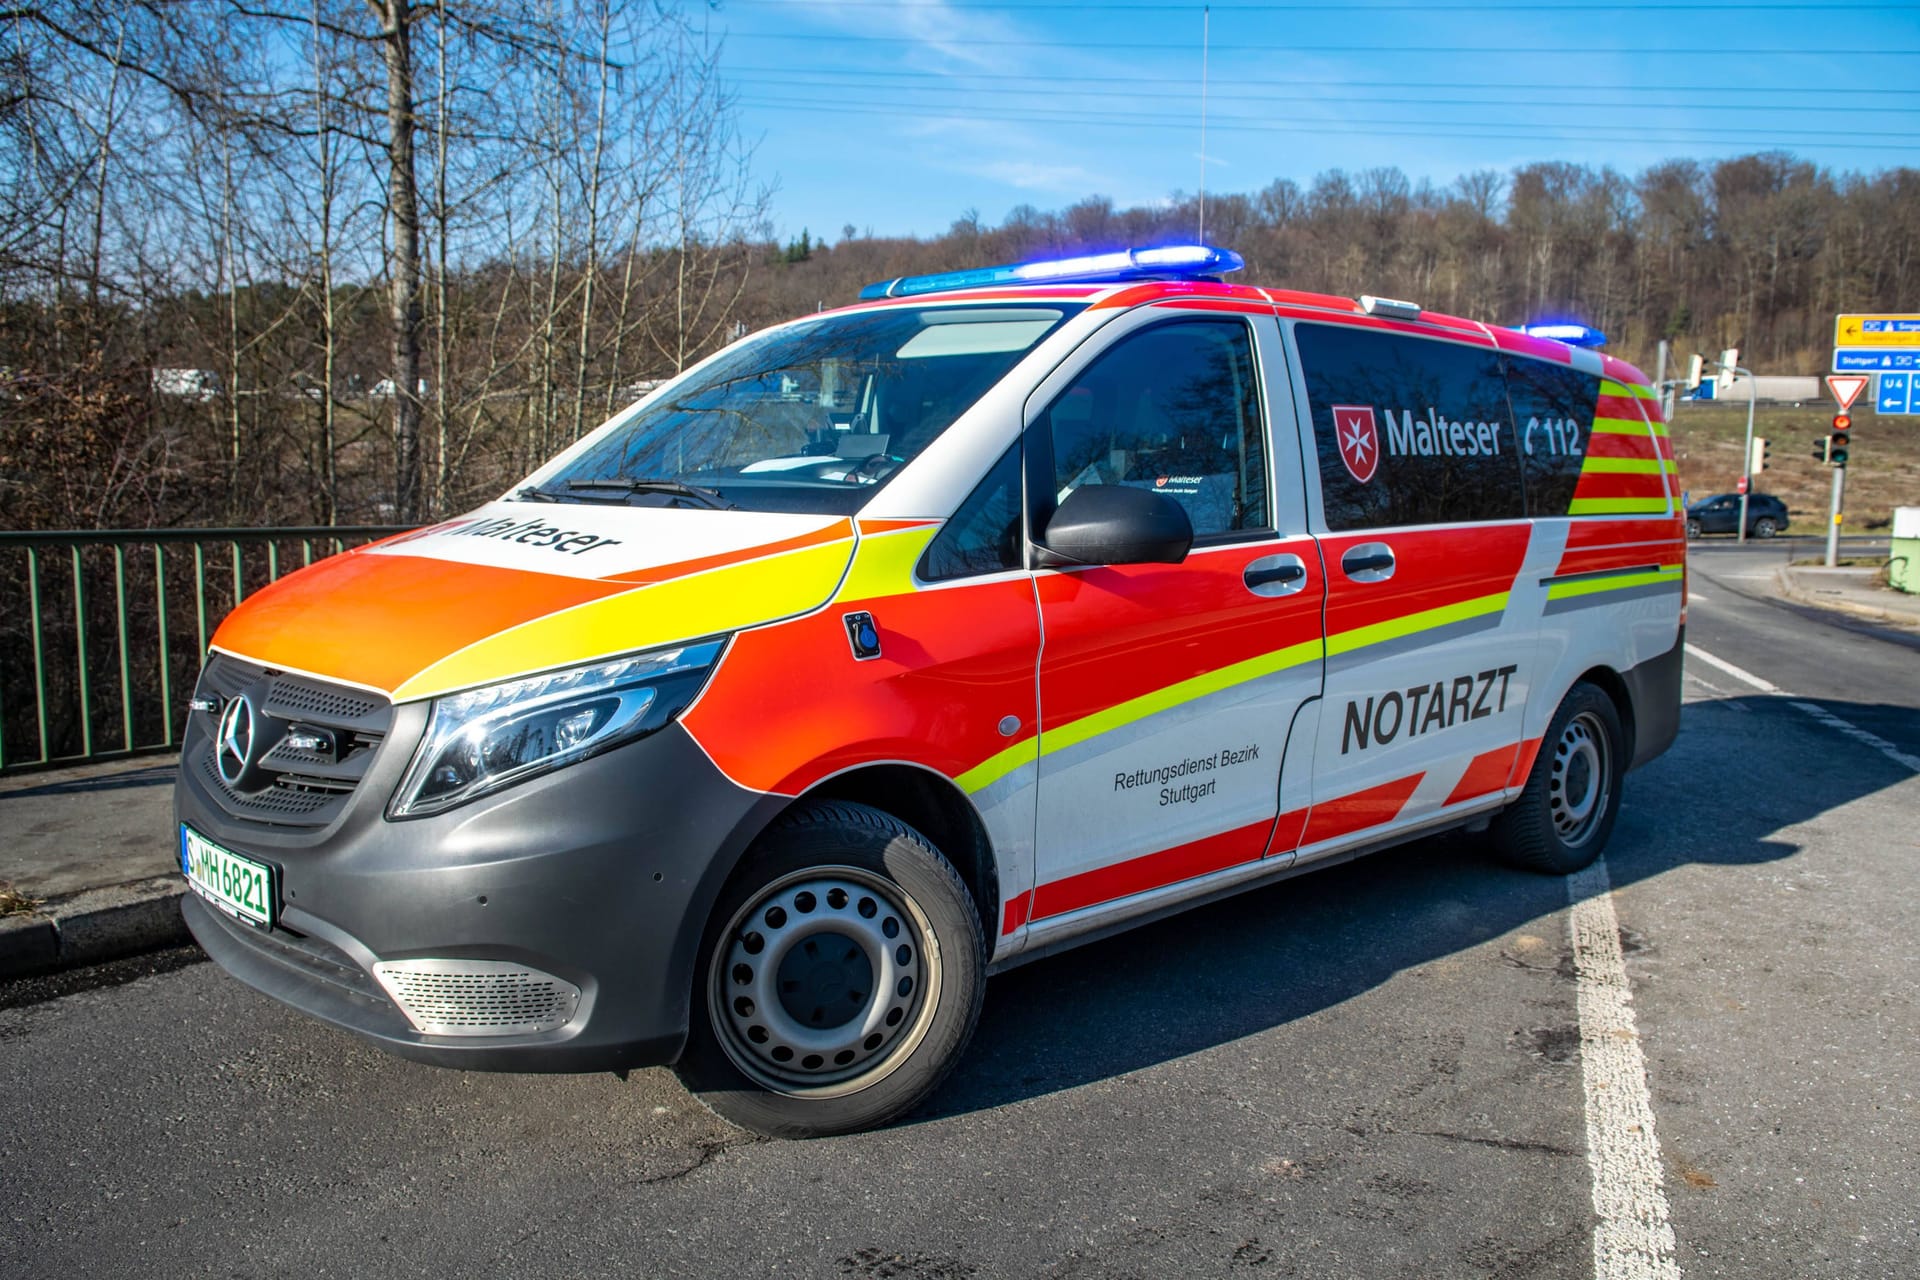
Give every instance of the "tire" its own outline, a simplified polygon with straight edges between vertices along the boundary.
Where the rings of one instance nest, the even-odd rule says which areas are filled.
[[[1567,874],[1588,867],[1603,851],[1618,813],[1625,759],[1624,734],[1614,701],[1597,686],[1582,681],[1571,689],[1553,718],[1520,796],[1494,819],[1488,834],[1496,854],[1514,866],[1549,874]]]
[[[1686,537],[1689,539],[1696,539],[1700,537],[1703,531],[1699,520],[1695,519],[1688,519],[1686,522]]]
[[[1772,517],[1761,517],[1753,524],[1753,536],[1764,539],[1775,537],[1777,530],[1777,525]]]
[[[806,1138],[853,1132],[878,1126],[908,1111],[934,1090],[960,1058],[978,1020],[985,984],[986,941],[971,895],[952,865],[919,833],[880,809],[835,801],[800,807],[776,821],[738,871],[712,913],[696,972],[688,1046],[674,1069],[688,1089],[718,1115],[744,1128],[773,1137]]]

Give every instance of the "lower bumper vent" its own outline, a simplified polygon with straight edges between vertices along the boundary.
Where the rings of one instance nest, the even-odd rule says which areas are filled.
[[[572,1019],[578,1007],[580,990],[566,981],[528,966],[499,961],[423,959],[375,963],[373,973],[416,1030],[428,1034],[479,1036],[525,1035],[557,1030]]]

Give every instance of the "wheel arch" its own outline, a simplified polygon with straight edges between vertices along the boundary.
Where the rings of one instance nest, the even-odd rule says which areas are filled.
[[[1583,682],[1593,684],[1604,692],[1612,702],[1619,717],[1624,738],[1624,761],[1631,762],[1636,759],[1637,721],[1633,695],[1626,679],[1612,667],[1603,664],[1591,667],[1580,674],[1569,689]]]
[[[914,828],[951,862],[970,892],[985,936],[993,938],[1000,908],[998,865],[987,829],[974,805],[948,777],[922,766],[901,762],[885,762],[857,766],[819,782],[796,798],[789,807],[822,800],[839,800],[860,803],[885,812]]]

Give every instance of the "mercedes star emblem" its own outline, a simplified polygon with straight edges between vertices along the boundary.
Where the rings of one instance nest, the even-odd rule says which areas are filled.
[[[216,746],[216,766],[220,776],[229,786],[237,787],[250,766],[255,734],[254,714],[248,699],[243,695],[231,698],[221,715]]]

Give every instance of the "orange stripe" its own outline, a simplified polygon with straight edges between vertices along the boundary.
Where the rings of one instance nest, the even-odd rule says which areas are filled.
[[[1274,822],[1267,820],[1038,886],[1034,892],[1033,919],[1038,920],[1144,892],[1256,860],[1263,854]]]
[[[1664,476],[1657,474],[1615,473],[1582,473],[1573,495],[1575,499],[1630,497],[1663,497],[1667,493]]]
[[[1002,934],[1011,934],[1026,923],[1032,898],[1032,893],[1022,893],[1006,903]]]
[[[1517,743],[1479,754],[1471,761],[1461,779],[1444,803],[1450,805],[1501,790],[1506,786],[1518,748]]]
[[[1595,406],[1595,416],[1627,421],[1644,426],[1638,407],[1638,400],[1632,396],[1600,395]]]
[[[1633,435],[1615,433],[1595,432],[1588,441],[1588,455],[1595,457],[1619,457],[1651,459],[1660,456],[1655,438],[1644,433]]]
[[[1659,517],[1628,520],[1595,522],[1575,520],[1570,524],[1567,545],[1569,550],[1621,546],[1636,543],[1661,543],[1683,540],[1683,523],[1679,517]]]
[[[1391,821],[1399,815],[1425,776],[1424,772],[1389,782],[1329,801],[1315,804],[1310,812],[1301,844],[1305,847]]]
[[[1684,542],[1674,541],[1664,543],[1566,552],[1556,567],[1556,574],[1561,575],[1679,563],[1684,555]]]
[[[1534,737],[1520,743],[1514,759],[1513,767],[1507,779],[1507,786],[1518,786],[1523,785],[1532,768],[1543,739]]]

